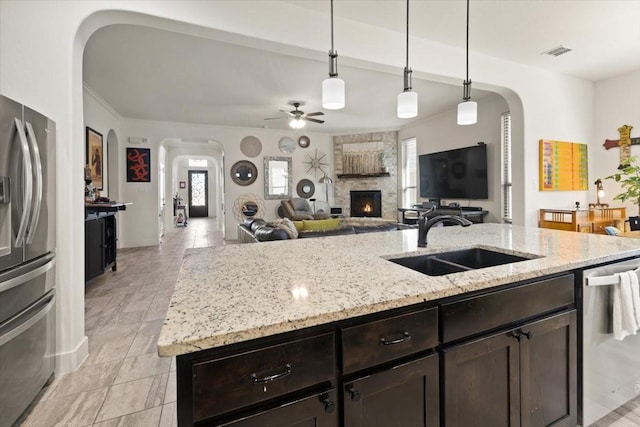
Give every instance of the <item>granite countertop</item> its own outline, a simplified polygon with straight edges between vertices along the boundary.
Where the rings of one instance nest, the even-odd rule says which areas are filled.
[[[429,248],[417,248],[417,229],[355,235],[231,245],[187,250],[158,342],[158,351],[161,356],[174,356],[372,313],[584,267],[595,264],[640,255],[640,240],[591,234],[496,224],[475,224],[471,227],[434,227],[428,234]],[[384,258],[432,253],[475,246],[538,257],[522,262],[435,277],[428,276],[388,261]]]

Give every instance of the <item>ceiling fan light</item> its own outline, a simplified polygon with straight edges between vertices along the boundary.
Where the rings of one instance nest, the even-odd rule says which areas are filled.
[[[411,91],[403,91],[398,95],[397,100],[397,118],[412,118],[417,116],[418,112],[418,93]]]
[[[294,118],[289,122],[289,126],[294,129],[300,129],[304,127],[305,125],[305,121],[300,118]]]
[[[457,125],[469,125],[477,123],[477,103],[474,101],[466,101],[458,104],[457,117]]]
[[[323,108],[332,110],[337,109],[341,109],[345,107],[345,81],[337,77],[330,77],[322,81],[322,102]]]

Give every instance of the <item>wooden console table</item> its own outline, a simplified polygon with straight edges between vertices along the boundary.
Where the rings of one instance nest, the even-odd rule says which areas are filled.
[[[627,218],[625,206],[619,208],[609,208],[582,210],[544,209],[540,209],[539,214],[539,228],[546,228],[600,234],[606,234],[605,226],[615,226],[621,230],[625,230],[624,223]]]

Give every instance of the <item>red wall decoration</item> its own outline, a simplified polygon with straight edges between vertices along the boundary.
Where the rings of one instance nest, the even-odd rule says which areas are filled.
[[[146,148],[126,148],[126,160],[127,182],[150,182],[151,178],[150,149]]]

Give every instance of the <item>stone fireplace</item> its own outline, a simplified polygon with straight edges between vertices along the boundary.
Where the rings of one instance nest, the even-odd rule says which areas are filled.
[[[382,215],[381,191],[350,191],[350,213],[352,217],[381,217]]]
[[[376,189],[380,195],[380,211],[374,216],[396,221],[398,217],[397,206],[398,194],[397,131],[387,131],[362,134],[333,136],[335,173],[334,186],[334,200],[332,206],[342,207],[345,216],[367,216],[374,217],[373,214],[362,215],[352,211],[352,192],[368,192]],[[342,147],[346,144],[361,143],[369,143],[371,142],[381,142],[382,158],[385,173],[380,173],[378,177],[373,174],[351,175],[343,176],[350,173],[349,169],[344,167],[343,162],[345,158]]]

